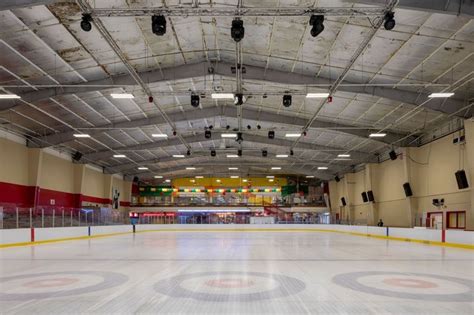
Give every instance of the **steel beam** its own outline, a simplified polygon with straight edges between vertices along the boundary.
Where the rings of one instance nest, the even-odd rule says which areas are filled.
[[[181,144],[180,140],[176,137],[170,139],[124,147],[112,147],[113,151],[125,153],[129,151],[151,150],[164,147],[176,146]],[[245,142],[259,143],[262,144],[278,146],[285,149],[291,146],[292,141],[277,138],[272,139],[262,136],[244,133],[243,136]],[[301,142],[294,148],[307,150],[328,152],[336,155],[337,154],[345,151],[345,148],[330,146],[323,146],[305,142]],[[183,136],[187,143],[195,143],[199,142],[203,143],[217,140],[221,140],[221,132],[212,132],[212,139],[205,139],[202,134],[199,135]],[[83,157],[90,160],[101,160],[111,158],[114,153],[109,150],[104,150],[86,154]],[[357,160],[369,159],[372,157],[371,153],[358,151],[352,153],[352,159]],[[279,153],[287,153],[282,151]]]
[[[397,7],[400,8],[414,10],[425,11],[436,13],[452,14],[457,15],[461,15],[474,16],[474,1],[470,0],[412,0],[399,0]],[[383,5],[387,0],[364,0],[360,1],[346,0],[346,2],[354,3],[354,2],[372,5]]]
[[[184,65],[139,73],[143,80],[148,84],[201,77],[211,74],[232,78],[236,75],[232,73],[231,68],[236,65],[229,63],[222,63],[212,64],[205,62]],[[261,67],[245,65],[246,70],[243,79],[259,81],[269,83],[277,83],[295,87],[303,85],[302,91],[307,91],[310,85],[325,85],[332,84],[333,80],[327,78],[288,72]],[[137,84],[129,75],[125,74],[110,77],[106,79],[91,81],[78,87],[69,87],[48,88],[22,94],[22,99],[31,102],[36,102],[56,96],[104,90],[109,88],[103,86],[128,86]],[[388,87],[358,85],[358,82],[345,81],[339,86],[338,91],[372,95],[415,106],[419,105],[428,98],[428,93],[420,93]],[[453,98],[446,100],[432,99],[423,106],[433,110],[449,114],[455,113],[464,106],[464,102]],[[12,102],[3,106],[3,110],[14,108],[20,104]],[[175,93],[180,95],[189,94],[188,90]],[[248,94],[253,93],[248,90]]]

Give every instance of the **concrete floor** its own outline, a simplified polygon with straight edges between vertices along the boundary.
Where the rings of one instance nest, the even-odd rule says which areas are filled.
[[[151,232],[145,233],[4,249],[0,250],[1,265],[0,274],[0,308],[2,313],[49,313],[86,313],[115,314],[140,313],[263,314],[327,313],[336,314],[474,314],[474,251],[375,239],[341,234],[317,232]]]

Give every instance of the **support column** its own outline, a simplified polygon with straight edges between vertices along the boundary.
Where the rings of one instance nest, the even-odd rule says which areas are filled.
[[[412,228],[415,223],[417,207],[416,200],[414,197],[405,197],[405,203],[407,223],[407,227]],[[410,152],[410,148],[403,148],[403,153],[402,157],[404,174],[404,182],[407,182],[411,184],[411,172],[409,160]],[[402,187],[399,188],[402,189]]]
[[[28,166],[29,186],[34,186],[34,193],[32,203],[35,210],[38,205],[40,195],[41,179],[43,159],[43,149],[28,149]]]
[[[464,124],[465,128],[465,134],[466,142],[465,146],[467,155],[467,160],[465,161],[464,168],[468,181],[470,193],[470,207],[466,211],[466,230],[474,230],[474,121],[465,120]]]
[[[104,174],[104,198],[109,200],[111,205],[113,202],[113,194],[112,190],[113,186],[113,175],[111,174]]]
[[[77,199],[75,202],[75,207],[78,208],[82,207],[82,197],[84,190],[84,182],[86,165],[84,164],[73,164],[74,170],[74,184],[73,188],[75,193],[77,197]]]
[[[344,176],[343,182],[344,192],[344,196],[346,200],[346,205],[345,210],[346,214],[345,215],[347,220],[351,225],[354,219],[353,210],[352,198],[350,196],[350,192],[348,182],[351,175],[349,173]]]
[[[378,214],[377,207],[375,202],[370,202],[369,204],[368,213],[367,224],[372,226],[376,225],[376,224],[378,220]],[[373,191],[372,186],[372,179],[373,167],[374,167],[372,163],[370,163],[365,165],[365,191]]]

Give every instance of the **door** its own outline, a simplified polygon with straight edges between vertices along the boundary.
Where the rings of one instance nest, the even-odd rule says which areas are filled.
[[[443,229],[443,213],[441,212],[431,212],[433,213],[428,213],[428,222],[427,226],[428,228],[440,230]]]

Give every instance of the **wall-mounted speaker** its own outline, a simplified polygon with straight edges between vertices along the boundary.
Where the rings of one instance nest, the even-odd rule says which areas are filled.
[[[374,196],[373,194],[373,190],[372,192],[371,190],[367,192],[367,196],[369,201],[371,202],[375,202]]]
[[[403,184],[403,187],[405,194],[406,197],[410,197],[414,195],[413,194],[410,184],[408,182]]]
[[[79,162],[81,159],[83,155],[79,152],[77,151],[72,155],[72,159],[77,162]]]
[[[346,206],[346,201],[344,197],[342,197],[341,200],[342,206]]]
[[[335,177],[335,181],[338,182],[340,182],[340,178],[336,175]]]
[[[136,175],[134,178],[133,176],[133,181],[134,183],[138,183],[139,179]]]
[[[464,170],[458,170],[455,174],[457,182],[458,188],[459,189],[464,189],[469,187],[466,174]]]
[[[397,153],[393,150],[389,152],[389,156],[391,160],[396,160],[397,158]]]
[[[362,192],[361,194],[363,202],[365,203],[368,202],[368,197],[366,192]]]

